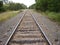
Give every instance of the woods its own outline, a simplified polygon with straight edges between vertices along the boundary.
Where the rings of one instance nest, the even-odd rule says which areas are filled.
[[[60,12],[60,0],[35,0],[36,2],[36,9],[39,10],[46,11],[47,10],[56,12]]]
[[[42,12],[47,16],[48,16],[48,18],[54,21],[59,22],[60,22],[60,0],[35,0],[36,4],[35,2],[35,6],[34,4],[30,6],[31,9],[35,9],[37,12],[38,10]]]
[[[18,10],[27,8],[27,6],[23,4],[11,2],[7,3],[9,4],[4,4],[3,1],[0,1],[0,12],[3,12],[9,10]]]
[[[56,12],[60,12],[60,0],[35,0],[36,4],[35,2],[35,6],[34,4],[31,6],[29,7],[34,8],[37,10],[46,11],[48,11],[46,10]]]
[[[35,9],[35,5],[37,4],[34,4],[30,6],[29,9]]]
[[[18,10],[27,8],[24,4],[16,3],[9,3],[8,8],[6,9],[13,10]]]
[[[4,2],[0,1],[0,12],[1,12],[5,11],[5,7],[4,9],[3,3]]]

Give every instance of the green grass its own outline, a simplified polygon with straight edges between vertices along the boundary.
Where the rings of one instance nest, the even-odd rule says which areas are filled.
[[[35,12],[37,12],[45,16],[46,16],[51,20],[58,23],[60,26],[60,13],[55,12],[51,12],[47,11],[43,12],[39,10],[37,11]]]
[[[4,21],[11,18],[15,16],[20,12],[18,11],[7,11],[9,12],[0,13],[0,22]]]
[[[59,22],[60,22],[60,13],[52,12],[50,12],[46,11],[45,13],[47,17],[48,15],[48,18],[54,21]]]

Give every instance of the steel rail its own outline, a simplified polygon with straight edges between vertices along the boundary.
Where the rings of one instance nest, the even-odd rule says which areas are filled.
[[[49,45],[53,45],[52,44],[48,38],[43,30],[39,24],[36,20],[34,16],[31,14],[31,15],[39,28],[45,38]]]
[[[26,12],[25,12],[21,18],[16,26],[10,36],[5,44],[6,45],[8,45],[9,42],[14,33],[21,22]]]

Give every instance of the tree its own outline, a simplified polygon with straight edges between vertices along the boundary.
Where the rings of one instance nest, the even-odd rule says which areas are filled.
[[[47,0],[36,0],[36,9],[38,10],[42,10],[43,11],[47,10],[48,3]]]
[[[22,8],[23,9],[27,9],[27,6],[23,4],[21,4]]]
[[[3,5],[3,1],[0,1],[0,12],[2,12],[6,11]]]
[[[0,7],[4,6],[3,5],[3,1],[0,1]]]
[[[6,5],[8,2],[8,0],[3,0],[3,1]]]
[[[48,1],[48,10],[58,12],[60,11],[60,0],[52,0]]]
[[[35,9],[35,4],[34,4],[30,6],[29,9]]]
[[[58,12],[60,11],[60,0],[35,0],[36,2],[36,9],[39,10],[46,11],[46,10]]]
[[[18,10],[23,9],[28,7],[23,4],[17,3],[10,2],[9,5],[8,9],[11,10]]]

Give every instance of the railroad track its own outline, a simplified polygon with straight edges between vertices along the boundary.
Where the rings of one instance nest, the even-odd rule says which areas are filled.
[[[18,26],[19,27],[16,27],[14,31],[10,37],[5,45],[52,45],[48,39],[43,31],[41,31],[41,29],[37,22],[36,21],[33,15],[30,14],[32,13],[26,12],[24,16],[22,17],[20,22]]]

